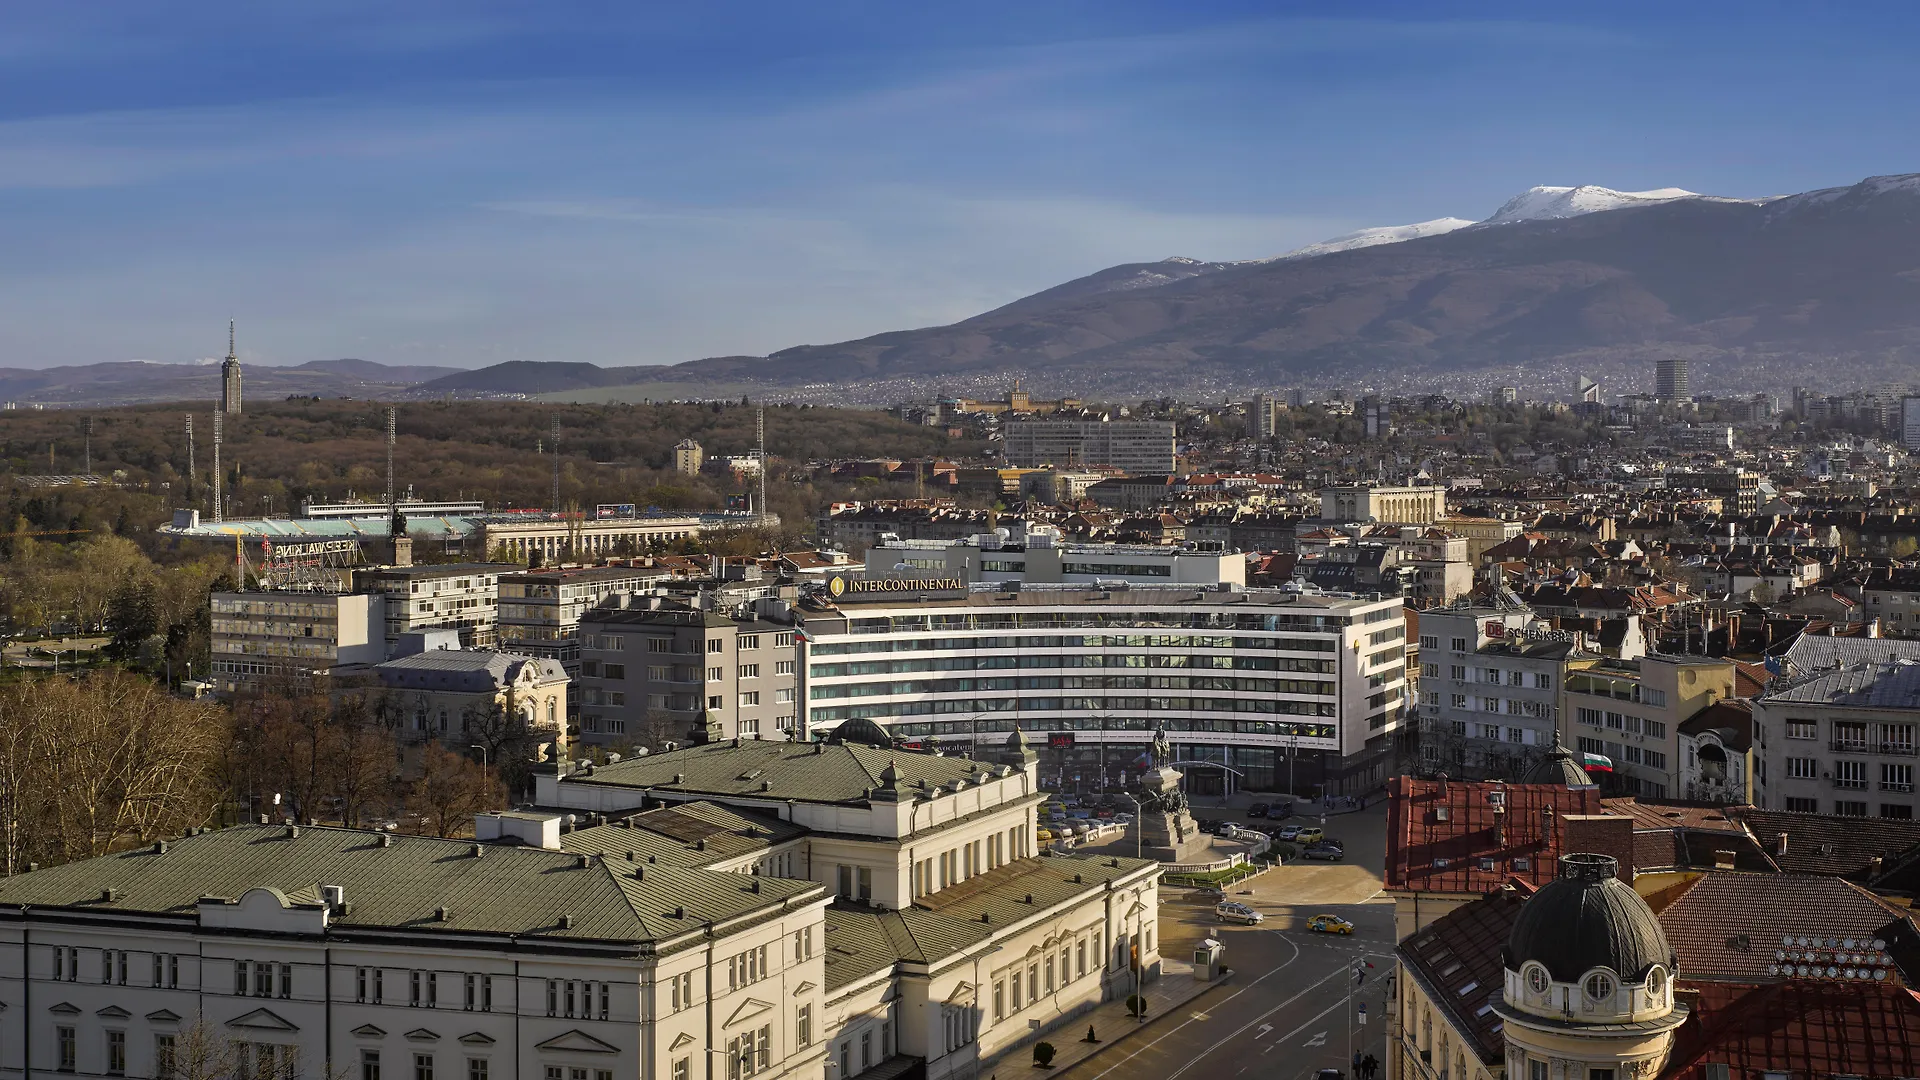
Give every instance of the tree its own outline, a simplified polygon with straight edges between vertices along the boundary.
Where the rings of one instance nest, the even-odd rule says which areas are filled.
[[[410,810],[424,818],[428,829],[438,836],[449,837],[464,827],[475,814],[505,806],[505,791],[484,767],[468,758],[431,742],[426,745],[422,758],[422,773],[413,785],[407,801]]]
[[[129,576],[111,598],[107,609],[106,628],[112,638],[106,648],[109,657],[127,662],[136,658],[142,644],[159,631],[159,616],[152,579],[142,576]]]

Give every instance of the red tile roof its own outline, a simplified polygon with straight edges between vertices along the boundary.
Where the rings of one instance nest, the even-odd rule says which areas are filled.
[[[1570,790],[1561,786],[1429,780],[1400,776],[1391,779],[1385,878],[1387,890],[1453,893],[1487,893],[1516,878],[1538,887],[1556,878],[1565,830],[1562,816],[1604,812],[1597,790]],[[1505,814],[1497,813],[1488,795],[1498,792],[1504,800]]]
[[[1760,983],[1777,979],[1768,970],[1784,935],[1810,935],[1873,938],[1906,911],[1849,882],[1833,877],[1787,874],[1708,873],[1659,913],[1661,922],[1678,957],[1678,976],[1683,980]]]
[[[1401,943],[1396,952],[1429,999],[1449,1015],[1450,1027],[1471,1037],[1479,1059],[1494,1067],[1501,1061],[1504,1044],[1501,1019],[1489,1006],[1500,1000],[1504,985],[1503,949],[1513,925],[1532,890],[1522,885],[1502,888],[1477,901],[1458,907]]]
[[[1708,1064],[1728,1067],[1716,1075],[1743,1078],[1777,1072],[1800,1080],[1838,1076],[1889,1078],[1920,1076],[1920,997],[1898,985],[1806,981],[1781,982],[1761,987],[1714,983],[1698,985],[1699,996],[1687,1021],[1677,1030],[1673,1052],[1661,1074],[1662,1080],[1708,1080]]]

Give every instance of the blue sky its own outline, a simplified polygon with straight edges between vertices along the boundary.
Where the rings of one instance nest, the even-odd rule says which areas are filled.
[[[1869,174],[1920,171],[1919,8],[1855,3],[1832,15],[1806,4],[1531,4],[1043,3],[489,3],[476,0],[203,3],[91,2],[0,6],[0,368],[132,359],[182,362],[223,352],[225,318],[241,320],[243,360],[277,364],[338,357],[472,367],[513,359],[665,364],[952,321],[1107,265],[1181,255],[1218,260],[1261,257],[1362,227],[1453,216],[1478,218],[1532,184],[1594,184],[1753,196],[1850,183]]]

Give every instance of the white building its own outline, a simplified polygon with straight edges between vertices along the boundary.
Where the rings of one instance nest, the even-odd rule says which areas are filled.
[[[1334,792],[1369,790],[1387,775],[1405,693],[1405,609],[1402,601],[1223,586],[1165,585],[1005,585],[899,579],[847,582],[841,596],[816,598],[799,606],[805,730],[819,733],[849,721],[872,720],[904,738],[969,743],[1017,728],[1046,738],[1044,773],[1068,789],[1135,778],[1155,725],[1165,726],[1179,759],[1216,764],[1185,769],[1193,791],[1309,789],[1323,777]]]
[[[1865,662],[1809,675],[1769,691],[1753,703],[1754,736],[1760,756],[1755,778],[1756,804],[1770,809],[1903,819],[1915,817],[1916,730],[1920,730],[1920,668],[1907,659]]]
[[[1124,581],[1143,584],[1174,583],[1210,586],[1245,584],[1246,557],[1217,543],[1182,546],[1065,543],[1052,526],[1027,526],[1021,540],[988,533],[961,540],[888,540],[868,549],[865,558],[868,578],[910,575],[957,578],[970,584],[980,582],[1076,583],[1089,585],[1104,581]]]
[[[384,597],[357,594],[274,592],[216,592],[210,596],[212,681],[218,693],[229,694],[251,689],[270,677],[301,677],[345,664],[376,664],[386,657]]]
[[[1176,471],[1176,427],[1173,422],[1128,420],[1110,421],[1024,420],[1007,423],[1003,428],[1006,463],[1016,467],[1108,465],[1134,475],[1170,474]]]
[[[1428,609],[1419,616],[1420,677],[1418,686],[1422,765],[1464,779],[1517,779],[1554,747],[1567,661],[1579,653],[1577,634],[1547,630],[1530,608],[1518,607]]]

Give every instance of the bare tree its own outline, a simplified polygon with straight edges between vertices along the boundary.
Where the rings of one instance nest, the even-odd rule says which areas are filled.
[[[430,742],[423,752],[421,776],[414,782],[408,801],[409,809],[424,818],[428,827],[436,836],[448,837],[460,830],[475,814],[504,807],[506,796],[504,788],[477,762]]]

